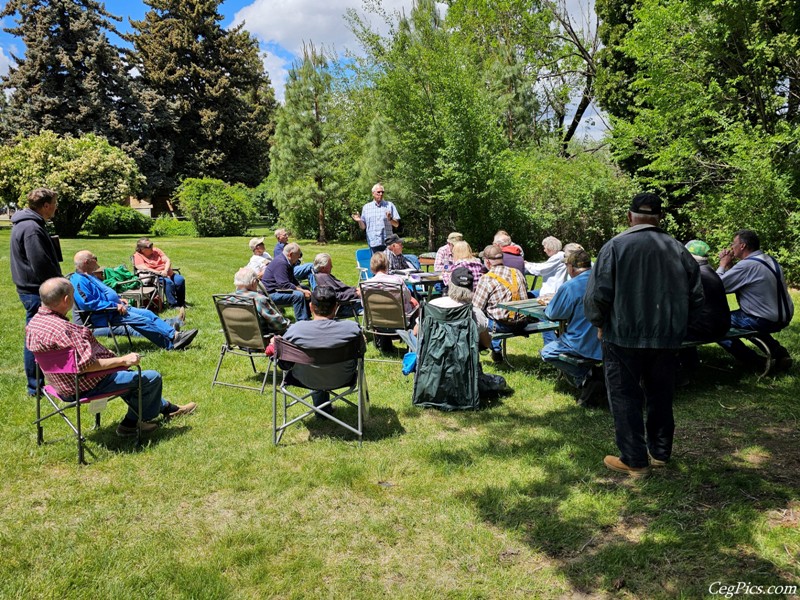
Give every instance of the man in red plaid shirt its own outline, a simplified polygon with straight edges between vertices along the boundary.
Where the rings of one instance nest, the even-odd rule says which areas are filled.
[[[73,305],[74,291],[72,284],[66,278],[51,278],[44,282],[39,289],[42,305],[26,328],[26,345],[33,353],[72,348],[76,352],[77,366],[80,373],[88,373],[121,367],[126,368],[140,364],[140,356],[136,353],[130,353],[119,357],[99,343],[88,328],[69,321],[66,316]],[[129,407],[127,414],[117,428],[117,434],[124,437],[136,434],[137,415],[134,409],[138,402],[139,373],[132,371],[119,371],[110,374],[84,377],[79,380],[80,393],[90,392],[99,394],[111,392],[117,392]],[[182,406],[175,405],[162,398],[162,379],[160,373],[150,370],[142,371],[142,432],[148,432],[157,428],[157,424],[149,422],[161,414],[168,418],[190,414],[196,409],[196,403],[192,402]],[[69,374],[50,374],[48,380],[63,398],[70,398],[74,392],[74,376]]]

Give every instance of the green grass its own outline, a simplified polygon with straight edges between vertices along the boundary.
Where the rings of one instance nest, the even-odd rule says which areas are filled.
[[[800,584],[798,387],[795,374],[762,380],[740,370],[720,349],[702,347],[704,367],[691,385],[677,393],[675,463],[646,481],[632,481],[603,469],[602,456],[616,451],[609,412],[577,408],[572,392],[538,358],[540,338],[510,340],[509,351],[514,370],[495,369],[484,355],[484,369],[504,374],[516,393],[482,411],[458,414],[419,410],[411,406],[412,379],[401,376],[399,364],[367,363],[372,408],[363,447],[335,428],[314,422],[289,429],[280,447],[271,444],[271,396],[210,385],[222,338],[210,295],[231,290],[234,271],[248,260],[247,238],[155,240],[187,277],[189,325],[202,331],[186,352],[165,353],[143,340],[133,341],[146,366],[163,372],[166,397],[176,403],[199,402],[197,414],[157,430],[140,452],[113,433],[124,411],[119,401],[110,402],[100,430],[89,433],[89,445],[98,457],[86,468],[75,465],[75,448],[62,423],[47,423],[45,446],[35,444],[34,403],[24,395],[21,354],[24,314],[9,277],[7,229],[0,231],[0,309],[0,390],[4,412],[0,434],[0,598],[305,598],[309,597],[538,598],[622,596],[640,598],[703,597],[714,581],[760,585]],[[136,239],[132,237],[62,240],[66,258],[82,247],[95,251],[104,265],[127,263]],[[354,284],[354,245],[329,245],[336,275]],[[779,338],[800,357],[797,320]],[[321,248],[303,240],[306,260]]]

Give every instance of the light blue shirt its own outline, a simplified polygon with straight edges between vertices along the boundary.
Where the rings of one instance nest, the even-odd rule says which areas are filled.
[[[570,348],[574,354],[584,357],[598,360],[602,360],[602,349],[600,341],[597,337],[597,329],[585,318],[583,300],[592,270],[587,270],[562,284],[558,289],[545,310],[545,316],[549,319],[567,322],[566,329],[559,339],[560,343]]]
[[[366,227],[365,231],[368,245],[373,248],[384,244],[384,240],[392,233],[392,226],[391,222],[386,215],[387,211],[391,211],[392,220],[399,220],[400,218],[398,211],[392,202],[382,200],[378,205],[374,200],[368,203],[362,208],[361,217]]]

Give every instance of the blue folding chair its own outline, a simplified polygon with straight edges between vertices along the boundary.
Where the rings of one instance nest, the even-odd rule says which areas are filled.
[[[357,264],[357,268],[359,271],[359,281],[365,281],[373,277],[374,275],[370,269],[370,262],[372,255],[372,251],[368,248],[356,249],[355,255]]]

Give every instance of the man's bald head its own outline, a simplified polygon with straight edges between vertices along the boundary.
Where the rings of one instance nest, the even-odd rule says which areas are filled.
[[[96,260],[96,258],[92,252],[87,250],[81,250],[75,254],[74,259],[74,263],[76,270],[84,273],[88,271],[86,267],[92,260]]]
[[[39,289],[39,293],[42,304],[47,307],[58,312],[63,312],[59,309],[63,304],[67,304],[67,310],[71,304],[71,300],[74,292],[73,286],[68,279],[61,277],[51,278],[42,283]],[[64,301],[69,296],[69,302]]]

